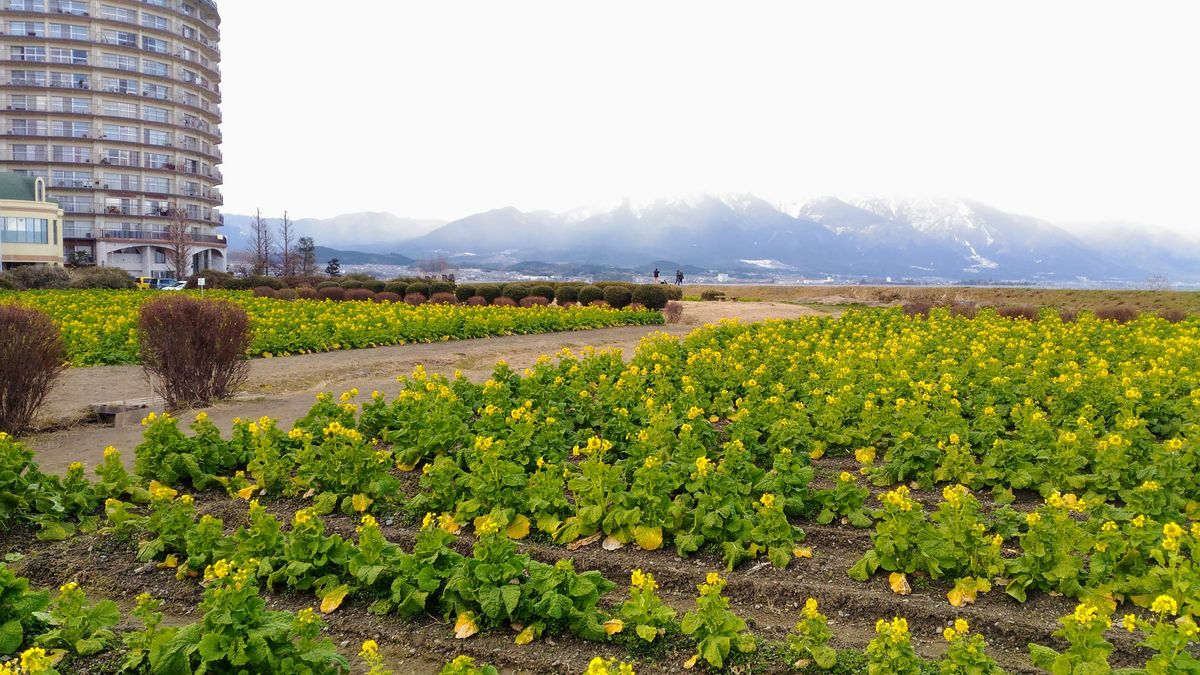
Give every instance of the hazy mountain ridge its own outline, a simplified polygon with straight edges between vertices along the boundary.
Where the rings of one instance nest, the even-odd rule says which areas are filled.
[[[321,245],[346,250],[394,251],[416,259],[443,255],[462,267],[475,264],[510,265],[531,261],[640,267],[654,260],[676,260],[705,269],[773,271],[806,277],[847,276],[993,281],[1068,281],[1111,279],[1138,281],[1154,276],[1190,281],[1200,279],[1200,244],[1183,245],[1179,237],[1168,235],[1147,236],[1145,231],[1108,227],[1074,234],[1049,222],[1032,217],[1008,213],[982,203],[957,199],[817,199],[786,211],[752,195],[702,196],[561,213],[500,208],[442,224],[375,213],[351,214],[331,219],[297,221],[298,230]],[[245,239],[230,232],[231,225],[245,231],[247,218],[227,215],[227,231],[235,248]]]

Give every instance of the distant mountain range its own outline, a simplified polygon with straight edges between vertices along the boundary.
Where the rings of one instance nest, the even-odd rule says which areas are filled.
[[[928,280],[1066,282],[1112,280],[1141,281],[1154,276],[1177,281],[1200,281],[1200,244],[1161,234],[1149,235],[1144,228],[1104,226],[1071,233],[1045,220],[1008,213],[981,203],[955,199],[896,200],[884,199],[845,200],[829,197],[785,209],[753,196],[705,196],[682,200],[662,200],[640,206],[626,202],[611,209],[525,212],[509,207],[476,214],[449,223],[401,218],[385,213],[357,213],[322,220],[306,219],[295,222],[300,236],[313,236],[320,245],[340,249],[342,262],[352,264],[346,251],[396,252],[402,258],[446,257],[456,266],[535,270],[576,269],[586,265],[640,269],[655,265],[734,272],[758,271],[789,277],[887,277]],[[226,216],[226,232],[235,248],[245,248],[249,216]]]

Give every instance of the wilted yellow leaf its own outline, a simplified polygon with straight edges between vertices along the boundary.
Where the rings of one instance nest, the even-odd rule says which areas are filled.
[[[798,547],[793,548],[793,554],[796,558],[807,559],[811,559],[813,556],[813,550],[809,547]]]
[[[610,636],[622,632],[624,627],[624,622],[620,619],[612,619],[603,623],[603,625],[606,635]]]
[[[641,548],[648,551],[657,550],[662,547],[663,541],[663,532],[661,527],[637,526],[633,531],[636,543]]]
[[[696,664],[700,655],[698,653],[694,655],[683,664],[684,669],[692,669]]]
[[[251,498],[254,492],[257,488],[257,486],[251,485],[242,489],[237,492],[238,496],[243,499],[248,500]]]
[[[899,595],[907,595],[911,594],[911,587],[904,573],[891,573],[889,576],[889,586],[893,592]]]
[[[411,463],[397,463],[396,465],[397,469],[403,472],[408,472],[413,470],[416,465],[415,461]]]
[[[947,597],[951,605],[957,608],[974,601],[973,597],[969,602],[966,593],[957,587],[956,587],[947,593]]]
[[[352,505],[355,511],[360,513],[366,511],[370,506],[374,500],[363,494],[356,494],[352,496]]]
[[[624,543],[614,535],[609,535],[602,541],[602,547],[604,550],[611,551],[617,550],[623,547]]]
[[[569,544],[566,548],[570,551],[574,551],[594,543],[600,539],[602,533],[598,532],[587,537],[575,541]]]
[[[349,586],[344,584],[336,587],[327,592],[323,597],[320,607],[321,612],[327,614],[331,613],[337,609],[345,598],[349,591]]]
[[[474,619],[473,614],[469,612],[463,612],[458,615],[455,625],[455,639],[465,639],[478,633],[479,629],[477,624]]]
[[[173,499],[178,495],[178,491],[172,488],[165,486],[156,480],[151,480],[148,490],[151,494],[156,496],[161,495]]]
[[[176,554],[169,554],[163,562],[159,563],[157,567],[160,569],[173,569],[178,567],[178,560]]]
[[[510,539],[519,540],[524,538],[529,534],[531,525],[529,518],[524,515],[517,515],[508,525],[506,529],[506,534]]]
[[[514,641],[516,645],[523,645],[528,644],[534,640],[535,636],[534,630],[531,625],[520,632],[516,637]]]

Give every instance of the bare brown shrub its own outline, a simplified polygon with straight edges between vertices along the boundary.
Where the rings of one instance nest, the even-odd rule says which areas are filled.
[[[260,286],[254,288],[252,292],[255,297],[259,297],[272,298],[276,297],[276,290],[267,286]]]
[[[484,306],[488,304],[486,298],[477,295],[469,297],[466,301],[466,305],[474,307],[477,306]]]
[[[663,310],[664,316],[667,323],[679,323],[683,315],[684,310],[684,306],[682,302],[672,300],[667,303]]]
[[[33,309],[13,304],[0,304],[0,430],[16,437],[28,430],[38,409],[67,364],[66,352],[58,329],[48,315]]]
[[[514,307],[518,306],[518,302],[511,298],[504,296],[497,296],[492,303],[494,306],[509,307]]]
[[[404,297],[404,302],[411,305],[416,306],[422,305],[427,302],[427,298],[423,293],[417,292],[408,292]]]
[[[1072,323],[1078,320],[1078,312],[1073,309],[1061,309],[1059,312],[1059,316],[1064,323]]]
[[[315,299],[319,296],[317,292],[314,288],[308,287],[297,287],[296,291],[298,299],[303,299],[310,300]]]
[[[379,303],[389,302],[388,303],[400,302],[402,298],[398,293],[386,291],[376,293],[372,299],[372,301]]]
[[[317,298],[321,300],[328,300],[338,302],[345,300],[346,290],[335,286],[333,287],[326,287],[317,289]]]
[[[1095,312],[1096,317],[1102,320],[1111,320],[1123,324],[1136,319],[1138,315],[1137,311],[1128,307],[1116,306],[1118,307],[1105,307],[1097,309]]]
[[[971,319],[977,316],[978,310],[974,302],[956,301],[951,304],[950,309],[951,314],[955,316],[960,316]]]
[[[246,381],[250,367],[245,355],[251,339],[249,319],[244,309],[229,301],[196,298],[173,294],[150,299],[142,305],[139,323],[140,354],[144,370],[155,392],[165,400],[168,408],[173,410],[212,402],[230,397]]]
[[[551,303],[547,298],[539,296],[527,296],[520,301],[520,306],[525,308],[536,306],[547,306]]]
[[[904,303],[902,307],[905,315],[910,316],[928,316],[929,311],[933,308],[933,303],[927,299],[916,299]]]
[[[354,288],[345,290],[345,299],[348,301],[368,301],[374,298],[375,294],[373,291],[365,288]]]
[[[429,299],[429,302],[433,304],[447,304],[452,305],[457,304],[457,296],[452,292],[438,292],[432,294]]]
[[[275,292],[275,299],[284,300],[290,301],[298,299],[298,292],[294,289],[288,289],[282,289]]]
[[[1178,323],[1187,319],[1187,314],[1181,310],[1173,309],[1169,309],[1165,310],[1161,310],[1157,315],[1162,319],[1171,323]]]

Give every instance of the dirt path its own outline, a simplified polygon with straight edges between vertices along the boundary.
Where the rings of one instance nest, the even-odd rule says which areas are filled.
[[[396,391],[395,376],[411,372],[418,363],[430,372],[450,375],[457,369],[476,382],[488,378],[496,361],[502,358],[515,368],[530,366],[540,356],[568,348],[576,350],[588,345],[598,348],[618,348],[630,353],[646,335],[661,331],[680,338],[702,324],[727,319],[751,321],[819,315],[819,311],[785,303],[687,302],[682,323],[665,326],[629,327],[396,346],[254,360],[246,392],[255,398],[225,403],[206,409],[212,421],[227,432],[235,417],[256,418],[264,415],[277,419],[285,429],[309,410],[318,391],[339,392],[357,387],[363,397],[376,389],[391,395]],[[44,417],[52,421],[79,420],[89,404],[149,397],[152,393],[139,366],[111,366],[68,370],[44,407]],[[100,463],[104,446],[115,445],[130,462],[133,449],[141,440],[141,426],[117,428],[80,424],[26,438],[43,470],[62,473],[70,462],[79,461],[90,467]]]

